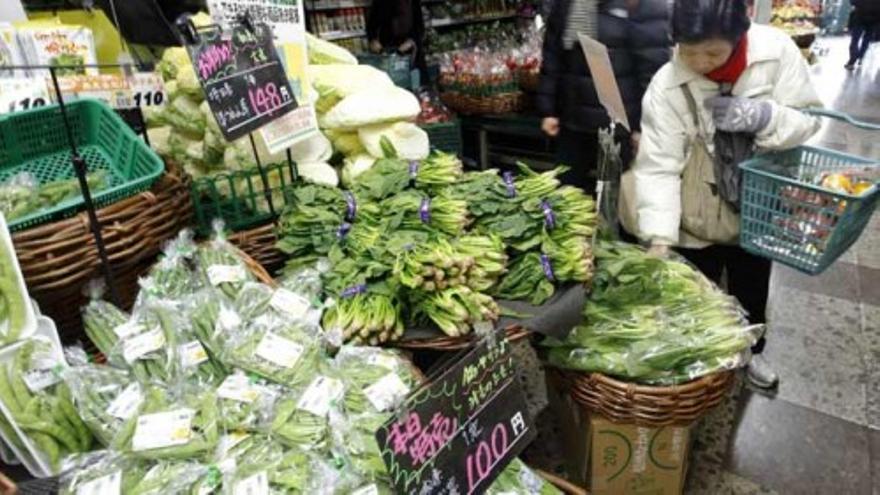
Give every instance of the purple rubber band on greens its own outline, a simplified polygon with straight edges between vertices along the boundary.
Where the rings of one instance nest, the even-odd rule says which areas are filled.
[[[336,234],[338,239],[344,239],[350,231],[352,226],[349,222],[343,222],[337,230]]]
[[[354,195],[349,191],[345,191],[344,194],[346,202],[346,207],[347,209],[345,217],[346,221],[352,221],[355,219],[357,212],[357,204]]]
[[[514,182],[514,178],[513,173],[509,171],[505,171],[502,175],[502,177],[506,187],[509,198],[515,198],[517,195],[516,188]]]
[[[546,278],[552,282],[555,281],[555,277],[549,257],[545,254],[541,254],[540,257],[541,264]]]
[[[422,200],[419,210],[420,217],[422,222],[426,224],[430,223],[431,219],[431,214],[430,209],[431,201],[430,197],[427,197]]]
[[[359,284],[354,286],[353,286],[346,289],[341,293],[341,297],[346,298],[354,297],[356,295],[365,293],[367,288],[365,284]]]
[[[411,179],[414,180],[418,177],[417,176],[419,168],[419,162],[414,160],[413,160],[409,162],[409,174]]]
[[[556,226],[556,218],[554,213],[550,205],[546,200],[541,200],[541,207],[543,212],[546,228],[553,230]]]

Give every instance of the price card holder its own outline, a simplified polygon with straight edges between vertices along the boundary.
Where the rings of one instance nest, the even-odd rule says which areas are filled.
[[[28,110],[34,108],[38,108],[50,104],[52,100],[45,79],[37,78],[0,78],[0,114]]]
[[[395,415],[376,432],[376,438],[395,490],[399,493],[439,494],[484,492],[505,467],[530,443],[536,434],[516,372],[510,343],[502,329],[492,338],[485,338],[428,385],[411,394]]]
[[[585,35],[578,35],[579,39],[585,55],[600,102],[606,110],[612,122],[620,123],[629,131],[631,130],[626,111],[610,60],[607,48],[601,43]]]
[[[189,21],[184,33],[187,48],[210,107],[225,138],[232,141],[256,130],[295,109],[298,105],[274,46],[271,29],[265,24],[252,23],[246,15],[241,22],[232,24],[231,32],[228,37],[218,25],[195,30]]]

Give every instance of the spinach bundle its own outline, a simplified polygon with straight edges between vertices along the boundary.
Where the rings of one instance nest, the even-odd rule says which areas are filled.
[[[379,159],[370,169],[359,175],[353,188],[354,192],[370,200],[377,201],[399,193],[412,185],[419,189],[429,189],[455,183],[462,174],[463,167],[461,161],[453,155],[436,152],[421,162],[415,161],[409,162],[393,158]]]

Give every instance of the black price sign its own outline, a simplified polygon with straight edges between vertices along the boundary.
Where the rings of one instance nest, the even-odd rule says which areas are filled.
[[[188,39],[187,48],[210,107],[225,138],[232,141],[253,131],[298,107],[283,67],[275,50],[271,29],[266,24],[247,23],[234,24],[230,37],[224,37],[220,26],[214,26],[199,30]]]
[[[439,494],[477,494],[485,492],[498,475],[534,438],[535,432],[516,373],[510,344],[502,330],[492,339],[485,339],[441,376],[409,397],[400,412],[377,431],[376,438],[397,493]]]

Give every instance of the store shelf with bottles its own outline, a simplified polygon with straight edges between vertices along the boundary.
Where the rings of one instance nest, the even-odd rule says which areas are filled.
[[[328,9],[316,11],[308,10],[311,31],[318,36],[329,41],[343,40],[362,37],[366,37],[366,27],[367,7],[341,7],[334,10]]]
[[[351,8],[368,8],[371,2],[368,0],[351,0],[329,1],[321,1],[311,0],[304,3],[305,10],[311,12],[337,10]]]

